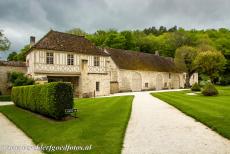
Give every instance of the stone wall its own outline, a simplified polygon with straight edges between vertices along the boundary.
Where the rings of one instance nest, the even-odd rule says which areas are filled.
[[[0,61],[0,92],[1,90],[2,94],[7,95],[5,94],[10,94],[11,90],[9,88],[9,84],[7,83],[8,81],[8,75],[9,73],[14,71],[19,72],[26,73],[27,71],[25,63],[21,62],[12,62],[4,61]]]
[[[185,80],[183,76],[183,73],[178,73],[158,72],[148,71],[128,70],[119,70],[118,72],[118,76],[119,90],[122,91],[132,91],[151,90],[171,89],[175,89],[182,88],[184,87]]]

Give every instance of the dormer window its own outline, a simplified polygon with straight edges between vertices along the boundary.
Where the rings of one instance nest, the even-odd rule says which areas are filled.
[[[47,52],[46,55],[46,64],[53,64],[54,62],[54,56],[52,52]]]
[[[67,65],[74,65],[74,55],[72,54],[68,54],[67,57]]]
[[[94,66],[100,66],[100,57],[96,56],[94,56]]]

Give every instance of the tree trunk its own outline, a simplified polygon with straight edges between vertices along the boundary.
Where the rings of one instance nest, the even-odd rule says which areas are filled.
[[[190,79],[192,75],[188,73],[186,75],[186,79],[185,88],[190,88],[191,87],[190,83]]]

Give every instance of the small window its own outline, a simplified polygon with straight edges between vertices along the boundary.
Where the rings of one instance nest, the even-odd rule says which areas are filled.
[[[96,82],[96,91],[99,91],[100,89],[100,82]]]
[[[145,87],[148,88],[148,83],[145,83]]]
[[[53,54],[52,52],[47,52],[46,55],[46,64],[53,64],[54,63],[54,59]]]
[[[169,79],[171,79],[171,73],[169,73]]]
[[[94,66],[100,66],[100,57],[96,56],[94,58]]]
[[[67,65],[74,65],[74,55],[72,54],[68,54],[67,57]]]

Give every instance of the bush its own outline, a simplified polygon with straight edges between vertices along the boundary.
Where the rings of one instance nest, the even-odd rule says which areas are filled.
[[[13,87],[11,97],[16,106],[36,112],[41,114],[47,116],[51,117],[55,119],[62,119],[65,115],[65,109],[72,109],[73,107],[73,91],[72,87],[70,83],[58,82],[51,82],[53,83],[49,83],[41,85],[21,86],[17,87]]]
[[[22,73],[20,72],[11,72],[9,75],[9,80],[12,84],[12,86],[19,86],[28,85],[32,85],[34,84],[34,80],[30,78],[29,78]]]
[[[218,95],[218,91],[212,83],[207,83],[209,84],[206,84],[202,92],[203,95],[207,96],[211,96]]]
[[[193,84],[191,88],[192,91],[200,91],[201,89],[198,83],[197,82]]]
[[[9,95],[1,95],[0,97],[0,101],[11,101],[11,96]]]
[[[208,80],[202,80],[202,82],[201,80],[199,84],[202,88],[203,87],[211,82]]]

